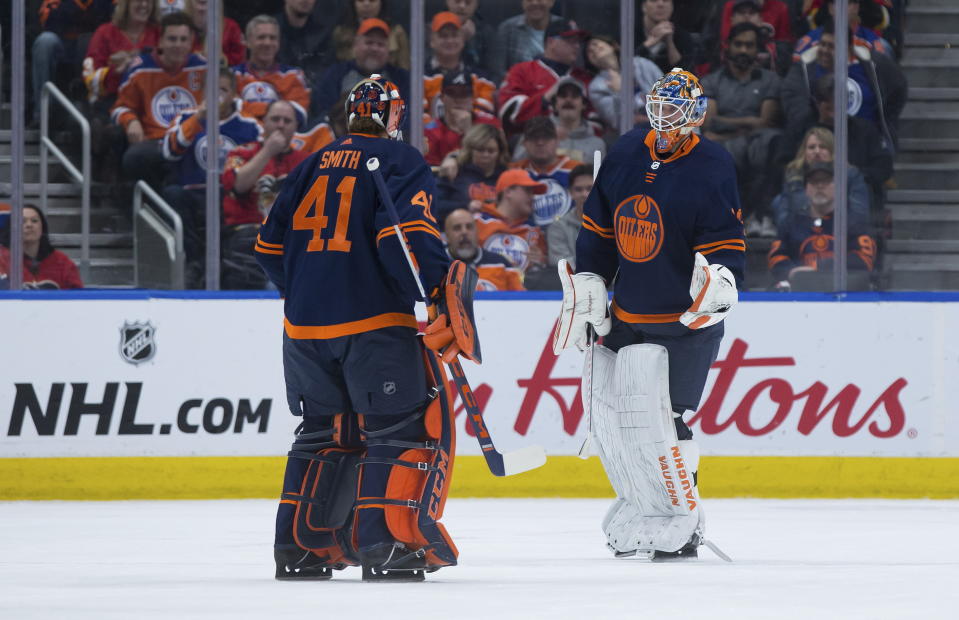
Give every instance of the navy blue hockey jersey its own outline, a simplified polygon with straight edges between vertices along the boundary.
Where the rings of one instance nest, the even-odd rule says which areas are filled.
[[[304,161],[287,179],[259,233],[254,253],[260,264],[285,297],[285,330],[290,338],[327,339],[393,326],[418,327],[412,310],[419,293],[385,207],[380,202],[366,159],[375,155],[402,223],[401,229],[411,245],[427,294],[440,284],[450,264],[430,209],[436,184],[429,168],[419,152],[405,143],[359,134],[350,134],[336,140]]]
[[[597,273],[610,283],[616,275],[612,310],[621,320],[631,323],[673,323],[692,303],[689,292],[695,252],[701,252],[709,262],[727,266],[742,286],[745,263],[745,242],[733,159],[720,145],[693,135],[672,155],[662,160],[655,151],[655,131],[644,135],[641,130],[632,130],[619,139],[603,162],[596,182],[584,205],[583,225],[577,238],[576,251],[576,271]]]

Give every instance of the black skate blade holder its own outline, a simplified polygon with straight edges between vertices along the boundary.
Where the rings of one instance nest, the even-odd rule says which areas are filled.
[[[614,551],[614,557],[618,559],[623,558],[640,557],[655,562],[683,561],[695,558],[697,556],[686,556],[678,555],[671,557],[655,556],[656,551],[642,551],[635,550],[623,552]],[[729,563],[733,563],[732,558],[724,552],[713,542],[705,538],[701,543],[702,546],[706,546],[718,557],[725,562]],[[692,550],[696,551],[694,546]]]

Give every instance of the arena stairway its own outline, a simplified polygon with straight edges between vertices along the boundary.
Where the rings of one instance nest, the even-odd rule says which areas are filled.
[[[132,234],[131,207],[124,209],[117,205],[114,197],[115,187],[93,182],[91,189],[90,254],[91,258],[89,274],[84,283],[89,287],[131,288],[133,281]],[[51,156],[49,162],[47,215],[51,243],[79,264],[81,252],[81,186],[73,181],[55,158]],[[40,205],[39,131],[27,129],[25,138],[24,185],[24,202]],[[5,102],[0,108],[0,201],[9,203],[11,192],[11,155],[10,104]],[[55,142],[65,151],[78,168],[80,164],[79,149],[79,132],[59,131],[53,134]]]
[[[895,189],[888,191],[887,204],[891,218],[891,238],[886,241],[883,265],[883,288],[890,290],[959,290],[959,4],[953,0],[911,0],[907,9],[904,52],[900,64],[909,82],[909,100],[899,121],[899,147],[895,167]]]

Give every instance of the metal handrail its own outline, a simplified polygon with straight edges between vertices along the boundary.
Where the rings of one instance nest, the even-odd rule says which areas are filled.
[[[168,230],[162,230],[154,225],[154,229],[161,234],[165,235],[168,245],[172,241],[173,247],[173,268],[172,289],[184,289],[184,240],[182,219],[176,211],[158,194],[152,189],[146,181],[141,180],[135,185],[133,204],[134,276],[135,286],[140,287],[138,229],[142,211],[156,217],[150,205],[144,205],[144,194],[157,209],[172,222],[172,240]]]
[[[40,171],[40,197],[42,211],[47,212],[48,150],[52,151],[53,154],[74,180],[81,185],[81,261],[80,270],[84,281],[89,280],[90,254],[90,246],[91,136],[90,123],[64,94],[51,82],[46,82],[43,86],[41,96]],[[49,137],[49,101],[51,94],[80,125],[82,133],[82,158],[81,165],[82,171],[78,170],[62,151]]]

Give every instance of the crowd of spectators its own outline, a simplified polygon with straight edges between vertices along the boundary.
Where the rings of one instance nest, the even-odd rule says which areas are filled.
[[[217,105],[203,101],[209,59],[205,58],[206,0],[43,0],[38,11],[40,33],[31,41],[32,93],[36,103],[44,81],[81,86],[82,109],[95,124],[96,180],[130,187],[140,179],[157,189],[184,220],[188,286],[202,286],[205,245],[206,122],[213,109],[219,118],[224,288],[265,287],[250,255],[257,229],[287,174],[305,157],[345,133],[344,98],[356,81],[377,72],[398,85],[411,113],[424,115],[424,155],[439,181],[433,211],[447,235],[450,254],[479,268],[482,288],[508,290],[557,287],[553,273],[558,259],[573,260],[583,204],[592,184],[593,152],[603,153],[624,131],[648,126],[644,100],[653,82],[676,65],[700,75],[710,106],[702,135],[721,144],[734,158],[747,236],[771,239],[768,274],[749,274],[751,287],[787,287],[790,267],[798,273],[827,263],[832,256],[832,204],[822,204],[825,165],[833,160],[834,0],[637,0],[632,65],[632,126],[622,128],[619,0],[428,0],[424,33],[423,102],[410,102],[409,8],[407,3],[384,0],[257,0],[224,2]],[[896,55],[902,44],[900,0],[849,0],[849,242],[863,269],[873,270],[884,231],[883,202],[897,142],[897,122],[908,92]],[[30,212],[46,235],[44,217],[35,208]],[[34,127],[40,106],[30,105]],[[817,258],[801,253],[817,247]]]

